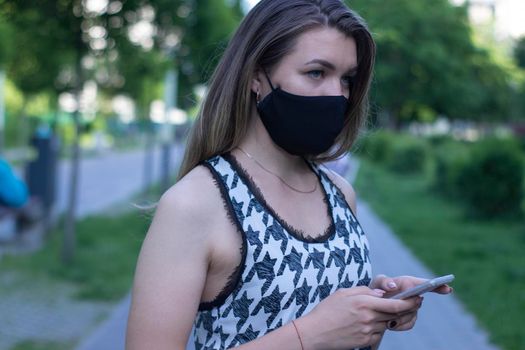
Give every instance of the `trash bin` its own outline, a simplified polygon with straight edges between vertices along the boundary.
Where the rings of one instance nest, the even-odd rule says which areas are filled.
[[[26,180],[30,195],[38,197],[47,212],[51,212],[56,198],[57,184],[57,170],[59,147],[58,138],[51,133],[46,134],[38,133],[31,138],[31,145],[35,150],[37,155],[35,159],[29,162],[26,169]]]

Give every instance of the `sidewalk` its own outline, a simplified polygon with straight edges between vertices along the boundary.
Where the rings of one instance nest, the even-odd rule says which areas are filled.
[[[131,151],[111,152],[103,153],[99,156],[82,159],[80,164],[79,189],[77,216],[81,218],[93,214],[99,213],[119,203],[125,202],[143,188],[144,182],[144,164],[145,152],[141,149]],[[58,170],[58,192],[56,210],[61,213],[65,212],[68,205],[68,200],[71,165],[70,161],[61,161]],[[161,160],[160,147],[156,146],[153,153],[152,174],[152,182],[160,179]],[[182,147],[173,146],[171,152],[171,169],[173,173],[182,157]]]
[[[409,350],[418,349],[447,350],[497,350],[497,348],[489,344],[486,333],[479,329],[474,318],[468,313],[454,296],[442,296],[429,293],[425,296],[424,305],[419,314],[416,326],[411,332],[387,332],[381,346],[381,350]],[[368,237],[371,247],[371,257],[375,274],[382,273],[393,276],[402,275],[412,275],[431,278],[433,275],[397,238],[385,223],[377,217],[366,203],[358,202],[358,217]],[[130,298],[129,294],[115,309],[110,318],[101,325],[93,334],[89,336],[78,346],[76,350],[123,350],[126,324]],[[358,168],[358,162],[351,161],[348,178],[353,182]],[[188,350],[192,350],[193,346],[188,346]]]

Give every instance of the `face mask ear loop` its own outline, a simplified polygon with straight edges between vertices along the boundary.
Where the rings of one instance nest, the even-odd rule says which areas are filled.
[[[275,89],[270,79],[268,74],[267,74],[266,70],[263,69],[263,72],[273,92]]]

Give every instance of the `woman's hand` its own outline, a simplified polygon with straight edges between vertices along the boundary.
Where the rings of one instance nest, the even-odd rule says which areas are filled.
[[[392,278],[384,275],[377,275],[370,284],[370,288],[385,290],[384,297],[387,298],[423,283],[427,280],[410,276],[401,276]],[[417,308],[397,318],[390,321],[388,325],[388,329],[398,331],[403,331],[411,329],[415,324],[417,317]],[[453,290],[449,285],[442,285],[431,292],[442,294],[450,294]],[[412,297],[414,298],[418,298],[422,301],[424,297]]]
[[[343,349],[363,347],[379,343],[390,321],[404,318],[406,314],[411,314],[421,306],[421,298],[417,297],[404,300],[383,299],[384,291],[371,289],[367,287],[356,287],[347,289],[340,289],[317,305],[309,314],[295,321],[297,327],[302,339],[305,350],[326,349]]]

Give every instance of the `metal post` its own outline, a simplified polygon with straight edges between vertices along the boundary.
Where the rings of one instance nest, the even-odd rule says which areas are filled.
[[[173,143],[173,127],[169,117],[170,112],[176,107],[177,86],[178,80],[178,72],[172,68],[166,73],[165,82],[164,100],[165,104],[165,117],[164,124],[161,131],[161,141],[162,145],[161,152],[161,191],[164,192],[169,188],[171,183],[170,179],[171,163],[170,165],[171,157],[171,147]]]
[[[4,97],[5,89],[5,72],[4,70],[0,68],[0,155],[3,152],[5,143],[5,101]]]

